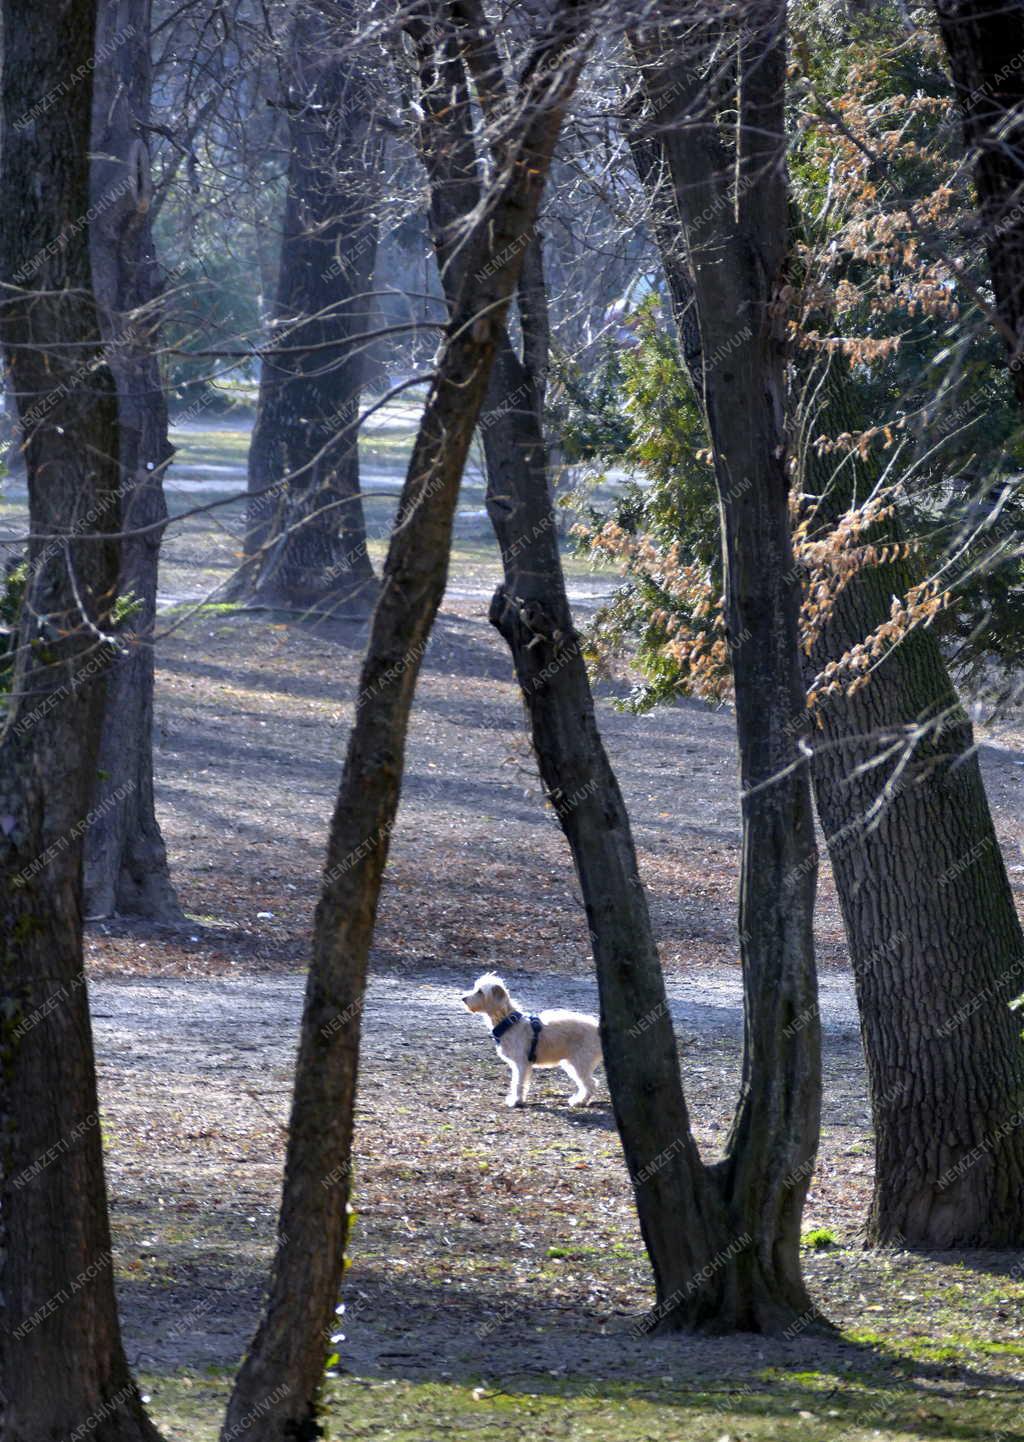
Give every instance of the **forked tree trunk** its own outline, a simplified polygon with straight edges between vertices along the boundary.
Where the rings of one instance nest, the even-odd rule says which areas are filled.
[[[146,528],[146,533],[122,541],[120,593],[134,598],[134,610],[119,630],[126,650],[112,665],[93,805],[98,814],[86,840],[85,889],[87,915],[134,914],[165,922],[183,919],[169,875],[165,845],[155,813],[153,775],[154,628],[161,529],[151,529],[167,519],[162,480],[173,452],[168,437],[168,417],[157,352],[161,287],[149,214],[152,192],[144,126],[149,115],[152,80],[149,0],[101,0],[98,11],[97,62],[94,75],[92,192],[95,218],[91,227],[93,277],[107,357],[118,387],[123,529]]]
[[[369,611],[378,590],[366,548],[366,528],[359,483],[357,424],[364,367],[362,346],[351,339],[367,331],[372,306],[369,294],[377,250],[376,182],[372,174],[370,98],[362,62],[343,53],[355,27],[355,11],[348,3],[327,19],[310,6],[300,6],[293,24],[287,106],[290,153],[271,350],[263,359],[258,410],[250,448],[246,559],[231,593],[282,606],[347,606]],[[337,14],[347,16],[344,32],[338,25]]]
[[[743,838],[740,890],[740,935],[745,997],[745,1041],[741,1100],[718,1175],[728,1210],[730,1233],[753,1238],[734,1263],[739,1312],[751,1325],[770,1326],[814,1314],[798,1267],[800,1218],[817,1146],[820,1106],[820,1044],[812,924],[817,864],[808,773],[797,746],[804,705],[798,630],[799,587],[791,551],[786,464],[784,352],[776,309],[787,252],[787,190],[785,168],[785,9],[777,0],[750,0],[735,16],[736,93],[721,103],[736,108],[735,155],[721,139],[712,80],[720,36],[697,8],[682,3],[663,8],[664,29],[653,25],[634,37],[653,126],[662,138],[691,262],[704,365],[705,396],[723,525],[727,631],[732,657],[741,771]],[[685,28],[679,35],[666,27],[670,17]]]
[[[316,920],[292,1107],[278,1247],[266,1312],[231,1398],[222,1437],[227,1442],[244,1430],[256,1442],[314,1436],[319,1391],[344,1266],[354,1099],[366,968],[382,874],[399,797],[408,719],[416,678],[445,584],[452,526],[460,479],[486,389],[497,340],[522,261],[523,240],[535,222],[545,176],[578,68],[574,10],[558,12],[552,34],[534,51],[522,82],[519,120],[506,135],[492,194],[467,243],[471,262],[447,335],[416,441],[384,570],[334,817]]]
[[[92,0],[73,0],[55,9],[20,0],[4,0],[1,87],[5,134],[0,167],[0,276],[6,287],[0,330],[26,446],[32,542],[10,712],[0,745],[0,1214],[0,1372],[5,1442],[71,1437],[84,1425],[98,1442],[140,1442],[158,1435],[146,1419],[124,1357],[116,1308],[92,1040],[82,954],[82,850],[102,719],[107,648],[97,634],[107,623],[118,577],[118,545],[94,537],[120,528],[117,410],[113,378],[103,361],[83,217],[89,208],[88,148],[95,10]]]
[[[1024,4],[1019,0],[935,0],[935,7],[963,119],[964,138],[972,159],[979,214],[996,303],[996,319],[1010,359],[1010,367],[1018,403],[1024,406],[1024,63]]]
[[[692,1139],[662,976],[626,811],[597,729],[593,700],[567,600],[551,497],[549,458],[542,422],[546,324],[540,244],[535,237],[529,250],[529,296],[520,295],[522,356],[502,337],[481,426],[488,476],[487,504],[503,555],[505,580],[492,601],[491,618],[512,649],[543,784],[570,843],[586,906],[601,999],[602,1037],[609,1086],[656,1286],[656,1302],[649,1329],[777,1327],[809,1311],[793,1249],[797,1287],[761,1260],[775,1245],[774,1223],[735,1202],[748,1183],[743,1167],[730,1158],[721,1169],[705,1170]],[[420,146],[430,178],[433,232],[443,280],[451,294],[457,285],[459,219],[473,208],[477,170],[465,78],[455,60],[432,69],[430,36],[421,49],[423,68],[419,99],[426,115]],[[482,110],[500,104],[500,62],[478,39],[485,27],[472,0],[460,0],[462,54],[472,71]],[[770,1058],[763,1080],[772,1093],[782,1076],[768,1077],[778,1058]],[[764,1149],[753,1161],[770,1181]],[[790,1139],[775,1136],[772,1143],[784,1154]],[[778,1050],[785,1053],[791,1042],[782,1036]]]

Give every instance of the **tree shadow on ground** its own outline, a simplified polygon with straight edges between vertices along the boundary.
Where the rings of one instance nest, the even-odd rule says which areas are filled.
[[[1024,1278],[1024,1248],[992,1249],[981,1249],[939,1252],[908,1248],[923,1260],[950,1265],[959,1265],[973,1272],[983,1273],[1012,1282],[1021,1282]]]
[[[617,1131],[616,1124],[610,1103],[605,1102],[594,1103],[587,1107],[574,1108],[565,1103],[561,1104],[548,1102],[528,1101],[526,1109],[539,1111],[562,1119],[572,1126],[585,1131],[603,1130],[608,1131]]]
[[[747,1334],[712,1337],[683,1333],[644,1335],[644,1318],[539,1297],[529,1288],[488,1290],[388,1275],[355,1259],[346,1291],[345,1338],[338,1346],[342,1376],[458,1386],[480,1385],[496,1394],[614,1402],[629,1397],[723,1418],[722,1432],[742,1418],[794,1422],[796,1414],[831,1422],[836,1438],[853,1426],[894,1433],[977,1442],[994,1436],[990,1409],[984,1421],[955,1417],[952,1408],[966,1409],[980,1397],[1014,1406],[1020,1385],[1011,1377],[959,1362],[924,1361],[845,1336],[815,1335],[809,1329],[789,1338]],[[150,1374],[169,1375],[182,1366],[232,1365],[234,1357],[224,1333],[248,1338],[257,1318],[264,1278],[257,1267],[232,1272],[230,1287],[200,1301],[188,1283],[163,1285],[158,1298],[132,1281],[118,1287],[130,1321],[126,1334],[133,1363]],[[1024,1429],[1000,1422],[999,1442],[1024,1442]]]
[[[837,1439],[852,1427],[903,1434],[911,1427],[914,1436],[992,1441],[992,1421],[955,1420],[945,1408],[967,1404],[966,1388],[1013,1402],[1018,1390],[1014,1379],[972,1365],[918,1360],[853,1338],[804,1331],[790,1338],[745,1334],[710,1337],[685,1333],[644,1335],[644,1316],[599,1318],[590,1311],[518,1294],[504,1299],[462,1289],[444,1303],[442,1331],[435,1330],[429,1287],[363,1275],[358,1279],[357,1305],[346,1313],[346,1326],[355,1345],[350,1358],[342,1351],[342,1370],[353,1376],[459,1385],[480,1384],[498,1393],[581,1400],[638,1397],[681,1410],[722,1415],[720,1433],[743,1418],[794,1422],[796,1414],[831,1422]],[[382,1345],[375,1317],[385,1311],[404,1320]],[[1022,1442],[1024,1429],[1000,1425],[1000,1442]],[[365,1347],[364,1327],[376,1333],[377,1351]]]

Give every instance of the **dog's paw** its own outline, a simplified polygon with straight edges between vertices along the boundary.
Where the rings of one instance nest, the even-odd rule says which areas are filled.
[[[510,1108],[516,1108],[525,1105],[525,1102],[514,1096],[506,1097],[505,1105]]]
[[[587,1105],[591,1099],[589,1093],[581,1096],[575,1095],[570,1098],[569,1104],[573,1107],[583,1107]]]

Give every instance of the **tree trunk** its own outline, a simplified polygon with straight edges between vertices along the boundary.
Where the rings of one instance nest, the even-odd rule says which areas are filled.
[[[763,1327],[792,1322],[794,1301],[803,1313],[810,1304],[794,1290],[774,1296],[775,1278],[764,1284],[759,1257],[765,1230],[731,1226],[732,1189],[715,1185],[719,1174],[703,1168],[691,1134],[664,985],[625,808],[598,732],[590,688],[567,601],[551,498],[549,463],[542,419],[547,326],[540,244],[535,236],[527,250],[526,283],[520,282],[521,357],[502,336],[481,427],[488,477],[487,506],[501,546],[506,578],[492,601],[491,619],[510,645],[529,720],[541,777],[572,850],[586,906],[601,998],[602,1035],[609,1086],[656,1285],[656,1302],[649,1329]],[[432,67],[437,42],[429,35],[421,53],[420,103],[425,113],[420,149],[431,181],[432,228],[441,274],[450,295],[457,286],[459,219],[474,206],[479,163],[474,147],[466,81],[456,60]],[[460,52],[474,77],[481,110],[500,105],[500,61],[475,38],[485,30],[473,0],[460,0]]]
[[[776,0],[751,0],[735,20],[737,126],[733,156],[721,138],[710,79],[716,37],[712,25],[697,26],[688,6],[668,7],[668,13],[687,24],[684,38],[653,26],[634,37],[652,120],[661,133],[691,262],[704,365],[704,394],[723,523],[727,633],[732,654],[741,773],[743,840],[740,891],[740,936],[744,978],[745,1038],[741,1099],[718,1176],[729,1217],[729,1234],[752,1239],[733,1264],[740,1325],[770,1327],[815,1315],[799,1271],[799,1222],[817,1147],[820,1106],[820,1044],[812,924],[817,865],[809,780],[796,743],[804,704],[798,625],[799,587],[791,551],[786,464],[784,350],[775,310],[787,254],[787,192],[785,170],[785,10]]]
[[[518,291],[522,352],[518,355],[503,329],[480,424],[487,476],[486,506],[501,550],[505,578],[491,601],[490,620],[510,646],[541,779],[570,846],[584,899],[600,997],[602,1049],[612,1102],[655,1284],[652,1330],[729,1325],[723,1315],[724,1275],[713,1259],[726,1248],[725,1219],[692,1137],[665,986],[625,804],[600,736],[590,685],[567,599],[551,491],[549,456],[543,421],[549,328],[541,241],[536,232],[527,246]],[[479,201],[478,162],[463,55],[477,79],[477,94],[496,104],[503,88],[498,53],[480,42],[487,25],[471,0],[461,0],[459,47],[442,56],[433,33],[420,33],[422,127],[420,149],[431,187],[431,229],[441,277],[450,305],[455,303],[461,276],[460,227]]]
[[[82,954],[82,840],[98,751],[108,647],[99,634],[107,624],[118,578],[118,545],[95,537],[120,528],[117,410],[113,378],[103,361],[83,217],[89,209],[88,150],[95,9],[90,0],[74,0],[54,10],[21,0],[3,0],[2,98],[5,133],[0,168],[0,276],[9,290],[0,314],[0,333],[25,436],[32,540],[10,711],[0,745],[0,1074],[4,1083],[0,1101],[0,1363],[4,1442],[32,1442],[71,1435],[84,1425],[99,1442],[138,1442],[158,1435],[146,1418],[123,1355],[115,1298],[92,1041]]]
[[[398,802],[409,712],[419,666],[444,589],[451,532],[460,479],[488,381],[495,346],[522,261],[523,241],[535,222],[544,180],[579,64],[571,11],[561,13],[546,41],[537,47],[524,75],[518,122],[504,137],[503,157],[488,204],[467,241],[471,262],[448,331],[416,442],[390,545],[329,840],[306,995],[292,1108],[278,1247],[265,1315],[231,1397],[222,1437],[228,1442],[244,1427],[255,1442],[315,1437],[317,1402],[343,1269],[347,1225],[352,1127],[362,1004],[379,888]]]
[[[670,1010],[626,808],[600,736],[589,681],[566,594],[551,494],[547,447],[540,423],[534,376],[515,352],[503,336],[481,425],[487,468],[487,507],[502,552],[505,578],[491,602],[490,619],[509,645],[530,724],[531,738],[542,782],[569,843],[583,895],[600,996],[602,1049],[611,1098],[655,1283],[657,1328],[724,1326],[722,1277],[713,1260],[727,1242],[724,1215],[708,1182],[690,1128]]]
[[[865,690],[826,703],[814,742],[812,781],[844,920],[858,995],[875,1130],[875,1183],[867,1230],[869,1241],[923,1247],[1015,1245],[1022,1235],[1024,1132],[1005,1126],[1024,1090],[1024,1049],[1007,1003],[1024,985],[1024,940],[992,823],[969,724],[960,707],[934,634],[919,629],[888,654]],[[903,567],[866,570],[839,595],[806,668],[806,681],[889,618],[892,593],[903,595],[913,579]],[[652,224],[671,290],[684,360],[698,396],[704,394],[700,341],[683,328],[693,287],[673,231],[657,143],[634,146],[634,157],[651,206]],[[819,497],[819,518],[827,526],[876,483],[860,464],[839,470],[812,449],[802,459],[801,490]],[[862,430],[864,419],[852,412],[850,383],[835,360],[825,384],[812,389],[826,400],[807,435]],[[878,756],[916,726],[946,716],[940,732],[917,743],[912,767],[898,777],[892,797],[883,795],[899,758],[879,768]],[[978,1149],[979,1162],[967,1172],[956,1169]],[[920,1063],[926,1037],[928,1064]]]
[[[996,318],[1010,358],[1010,368],[1018,402],[1024,407],[1024,66],[1019,59],[1024,52],[1024,4],[1019,0],[935,0],[935,6],[963,119],[965,143],[971,155],[979,213],[996,302]]]
[[[288,179],[271,347],[262,364],[259,402],[250,451],[246,560],[231,593],[282,606],[346,606],[369,611],[378,590],[366,548],[366,528],[359,486],[357,423],[364,367],[362,347],[351,339],[368,331],[371,308],[369,293],[377,249],[376,183],[368,156],[371,104],[361,62],[343,55],[346,34],[312,7],[301,7],[293,24],[287,106],[290,145]],[[354,12],[341,6],[347,31],[354,28]]]
[[[958,703],[933,635],[920,631],[905,640],[853,697],[829,697],[813,765],[816,795],[851,949],[868,1068],[875,1132],[876,1176],[867,1233],[871,1241],[937,1249],[1020,1246],[1024,1240],[1024,1134],[1019,1121],[1024,1092],[1024,1048],[1010,1002],[1024,984],[1024,946],[1005,867],[991,820],[970,727]],[[893,581],[888,568],[862,572],[843,592],[813,654],[816,670],[860,640],[888,617]],[[939,731],[910,746],[912,758],[900,772],[895,758],[879,768],[879,753],[899,743],[912,728],[942,714]]]
[[[97,62],[94,73],[91,253],[95,288],[107,357],[118,387],[123,528],[152,527],[167,519],[162,480],[173,451],[168,438],[168,416],[157,355],[160,285],[149,211],[152,193],[144,128],[151,107],[150,0],[103,0],[98,9]],[[156,597],[161,530],[122,541],[120,595],[134,597],[135,610],[118,631],[126,647],[111,669],[94,804],[99,817],[88,833],[85,864],[86,913],[90,916],[129,913],[164,922],[183,919],[169,875],[165,846],[155,814],[152,750]]]
[[[1024,1095],[1024,1047],[1009,1002],[1024,988],[1024,938],[989,810],[973,738],[932,631],[917,629],[890,651],[862,690],[825,700],[812,763],[815,793],[845,922],[858,996],[875,1128],[876,1171],[867,1235],[871,1241],[928,1248],[1011,1246],[1024,1242],[1024,1134],[1018,1114]],[[905,564],[866,568],[840,593],[808,662],[811,677],[889,619],[892,594],[903,595],[914,580]],[[828,461],[812,454],[805,467],[804,490],[824,496],[822,521],[835,521],[856,493],[867,495],[874,478],[843,470],[837,480]],[[841,360],[833,362],[813,434],[859,430]],[[889,525],[883,540],[902,539]]]

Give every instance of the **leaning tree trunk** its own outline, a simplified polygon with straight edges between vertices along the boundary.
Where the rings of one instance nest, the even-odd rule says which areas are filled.
[[[1024,1045],[1009,1003],[1024,987],[1024,938],[985,794],[972,732],[932,632],[917,628],[892,649],[856,694],[827,696],[821,708],[811,775],[848,937],[857,990],[875,1128],[876,1171],[867,1235],[872,1241],[929,1248],[1012,1246],[1024,1243],[1024,1131],[1019,1122],[1024,1089]],[[865,568],[840,592],[809,659],[812,677],[889,619],[892,594],[904,595],[914,580],[905,564]],[[806,461],[802,489],[822,498],[821,521],[835,521],[855,492],[868,495],[873,478],[834,468],[815,452]],[[811,430],[833,434],[862,428],[853,411],[850,382],[837,361],[819,391],[826,398]],[[902,539],[890,526],[881,540]]]
[[[504,580],[491,601],[490,619],[509,645],[529,722],[532,743],[544,789],[569,843],[583,896],[600,997],[602,1049],[613,1107],[655,1285],[654,1330],[707,1327],[718,1331],[749,1320],[731,1316],[727,1269],[713,1260],[729,1250],[725,1216],[704,1171],[690,1127],[663,974],[637,861],[628,813],[600,735],[586,668],[566,593],[552,501],[547,445],[538,418],[537,379],[503,338],[481,422],[487,470],[487,507],[503,556]]]
[[[150,218],[152,191],[143,126],[150,110],[151,80],[149,0],[101,0],[98,12],[96,68],[94,72],[92,193],[95,217],[91,229],[93,276],[107,358],[118,386],[123,530],[145,529],[145,534],[126,537],[122,543],[120,593],[133,598],[135,608],[119,630],[125,649],[111,669],[94,804],[98,818],[87,834],[85,867],[86,912],[89,916],[130,913],[165,922],[183,917],[169,876],[165,844],[155,815],[153,773],[154,630],[161,527],[167,516],[162,479],[173,452],[168,437],[168,418],[157,353],[160,283]]]
[[[935,7],[963,119],[964,136],[972,161],[978,208],[996,303],[995,319],[1010,358],[1010,368],[1018,403],[1024,407],[1024,62],[1024,5],[1018,0],[935,0]]]
[[[271,345],[263,357],[258,410],[250,448],[246,558],[231,592],[272,605],[329,607],[340,602],[368,611],[376,598],[376,584],[367,551],[365,519],[359,485],[357,425],[366,346],[352,340],[368,329],[378,232],[376,183],[370,154],[371,103],[362,62],[345,55],[342,47],[354,28],[354,12],[345,6],[346,32],[305,5],[296,14],[292,34],[287,108],[290,144],[288,178]]]
[[[649,123],[661,133],[691,262],[704,365],[704,392],[723,526],[727,633],[732,657],[741,770],[743,838],[740,890],[740,941],[744,975],[745,1033],[742,1094],[719,1175],[732,1233],[754,1239],[735,1263],[739,1313],[760,1327],[814,1314],[798,1267],[800,1218],[816,1151],[820,1108],[820,1046],[812,924],[817,866],[809,778],[796,743],[804,704],[798,625],[799,591],[790,538],[785,432],[783,323],[776,316],[787,253],[787,192],[785,168],[785,8],[775,0],[750,0],[735,16],[736,92],[722,103],[736,108],[735,155],[719,133],[713,79],[721,34],[686,3],[666,7],[662,14],[684,24],[684,35],[652,26],[633,39],[649,103]]]
[[[331,829],[313,942],[291,1116],[278,1246],[267,1309],[230,1401],[222,1437],[227,1442],[244,1430],[257,1442],[315,1436],[318,1399],[344,1264],[354,1103],[363,993],[380,883],[398,803],[409,713],[419,668],[445,585],[452,526],[461,475],[486,389],[497,340],[522,261],[523,240],[535,222],[541,191],[579,65],[571,11],[562,12],[546,42],[538,46],[523,77],[518,125],[505,135],[495,186],[467,244],[471,262],[448,332],[414,448],[391,540],[361,679],[355,717]]]
[[[0,331],[25,443],[32,534],[10,709],[0,746],[0,1182],[0,1369],[4,1442],[67,1438],[87,1423],[97,1442],[138,1442],[158,1435],[146,1419],[123,1353],[116,1307],[92,1041],[82,953],[82,849],[104,705],[103,671],[110,648],[102,638],[117,588],[118,545],[101,537],[120,528],[117,412],[114,382],[104,361],[91,285],[87,234],[80,221],[89,209],[88,149],[95,9],[90,0],[73,0],[55,9],[20,0],[3,0],[2,101],[5,131],[0,172],[0,273],[6,289]]]

